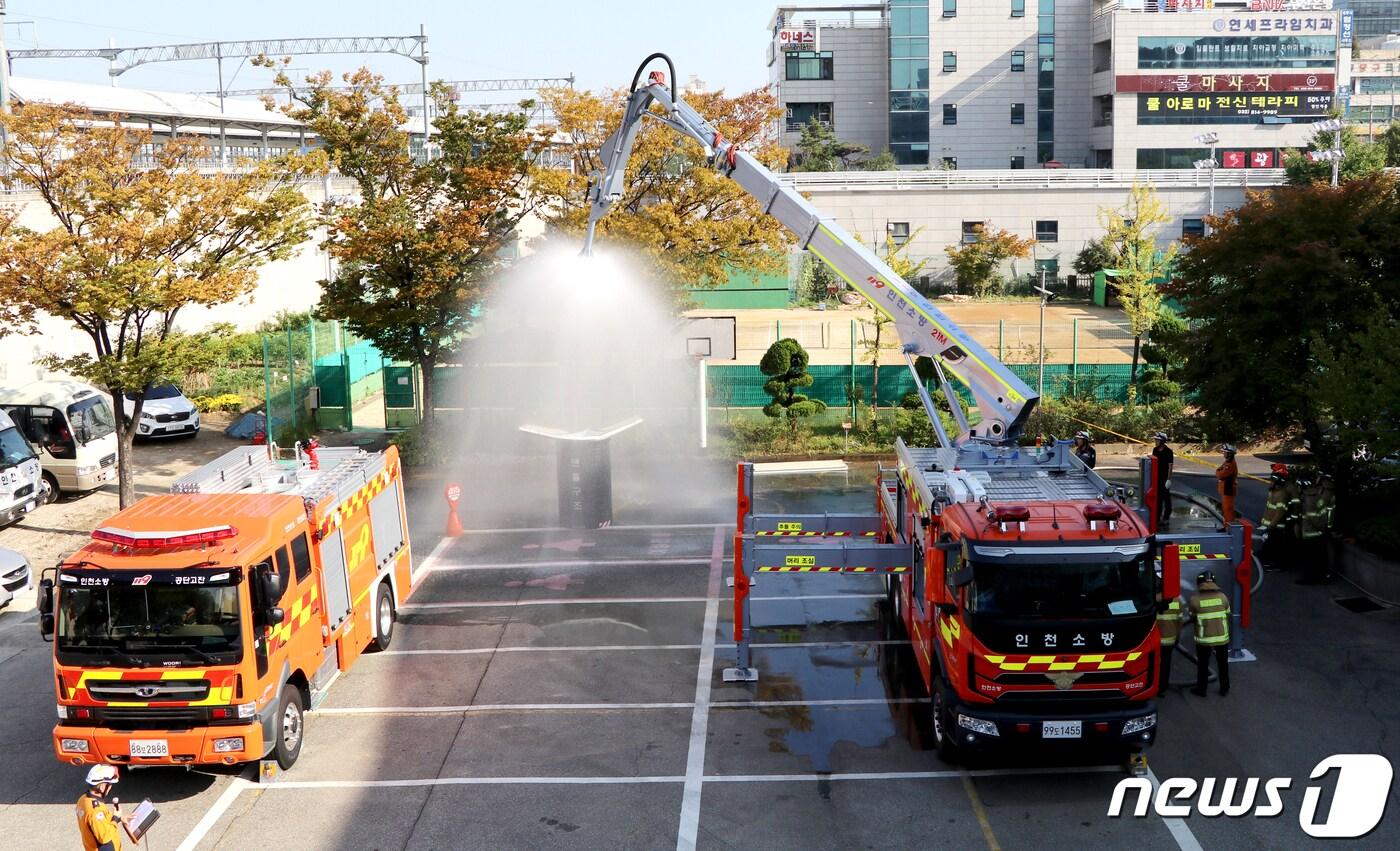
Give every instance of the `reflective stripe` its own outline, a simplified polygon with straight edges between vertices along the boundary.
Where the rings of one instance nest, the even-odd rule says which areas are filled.
[[[1198,605],[1202,608],[1206,608],[1222,606],[1225,604],[1225,600],[1215,597],[1205,598],[1200,600]]]
[[[1198,637],[1195,643],[1200,646],[1212,646],[1226,644],[1229,642],[1229,635],[1209,637]]]
[[[1197,620],[1204,620],[1226,618],[1230,617],[1230,613],[1226,611],[1222,611],[1220,612],[1202,612],[1197,615]]]

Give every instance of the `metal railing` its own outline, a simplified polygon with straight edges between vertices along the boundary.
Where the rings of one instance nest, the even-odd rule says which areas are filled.
[[[1062,188],[1066,189],[1103,187],[1126,188],[1137,182],[1149,182],[1158,187],[1171,186],[1205,187],[1210,185],[1209,177],[1196,169],[1169,169],[1129,170],[1064,168],[1060,169],[972,169],[952,171],[810,172],[790,173],[779,176],[782,182],[799,190],[827,188],[857,190],[908,190],[950,188]],[[1280,169],[1243,169],[1215,170],[1215,187],[1269,187],[1286,183],[1286,171]]]

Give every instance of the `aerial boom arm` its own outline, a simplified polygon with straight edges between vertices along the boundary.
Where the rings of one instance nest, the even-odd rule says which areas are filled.
[[[623,194],[625,168],[643,118],[658,120],[704,146],[712,166],[732,179],[759,201],[763,211],[773,216],[798,237],[800,245],[820,258],[839,276],[892,319],[908,356],[928,356],[970,388],[982,422],[962,429],[958,443],[974,438],[996,442],[1010,442],[1020,434],[1039,397],[1020,379],[901,278],[871,250],[859,242],[758,161],[723,137],[712,125],[665,86],[662,75],[653,72],[647,85],[631,92],[622,124],[603,146],[604,171],[594,175],[590,190],[590,213],[584,253],[590,253],[597,223]],[[652,103],[661,105],[663,112],[652,111]],[[957,410],[956,397],[947,400]]]

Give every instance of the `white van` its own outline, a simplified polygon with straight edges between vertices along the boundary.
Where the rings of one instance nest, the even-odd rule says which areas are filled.
[[[0,410],[0,526],[8,526],[18,520],[45,500],[47,486],[41,475],[41,468],[37,453],[7,414]]]
[[[50,499],[56,499],[59,493],[87,493],[117,478],[117,441],[114,413],[109,398],[94,386],[74,381],[38,381],[16,389],[0,388],[0,408],[6,412],[38,451],[44,478],[50,486]]]

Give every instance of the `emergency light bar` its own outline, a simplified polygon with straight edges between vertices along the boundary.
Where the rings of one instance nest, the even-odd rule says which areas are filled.
[[[1085,506],[1082,514],[1089,523],[1091,531],[1097,531],[1098,523],[1106,520],[1110,531],[1116,530],[1118,521],[1122,513],[1121,509],[1116,504],[1106,503],[1098,503]]]
[[[104,542],[135,549],[149,549],[187,546],[211,543],[232,538],[237,535],[237,529],[229,525],[222,525],[200,529],[187,531],[138,532],[112,527],[104,527],[94,530],[91,535],[93,540]]]

